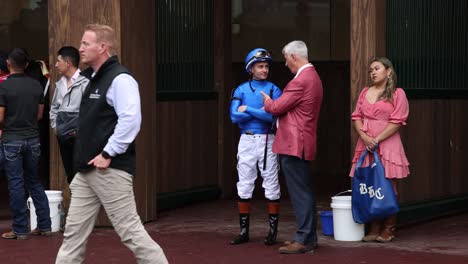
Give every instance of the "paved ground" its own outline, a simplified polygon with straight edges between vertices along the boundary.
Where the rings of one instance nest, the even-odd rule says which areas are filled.
[[[256,201],[253,207],[251,230],[251,242],[241,245],[231,246],[227,243],[238,231],[235,201],[220,200],[182,208],[161,213],[157,221],[145,225],[151,235],[163,248],[171,264],[200,263],[204,264],[253,263],[257,264],[298,263],[355,263],[404,264],[423,263],[427,264],[444,263],[449,264],[468,263],[468,214],[458,215],[400,229],[394,242],[386,244],[336,241],[331,237],[319,235],[320,246],[315,254],[289,255],[281,255],[276,252],[280,244],[269,247],[263,245],[262,240],[267,231],[266,216],[266,207],[264,201]],[[58,233],[50,237],[34,237],[24,241],[13,241],[0,239],[0,253],[2,257],[0,263],[53,263],[63,235]],[[100,228],[93,233],[88,244],[86,263],[136,263],[130,251],[122,245],[113,230]],[[279,235],[279,240],[290,239],[294,231],[294,218],[290,205],[283,201]],[[10,224],[8,218],[2,215],[0,222],[0,231],[8,231]],[[319,208],[326,209],[327,204],[320,204]]]

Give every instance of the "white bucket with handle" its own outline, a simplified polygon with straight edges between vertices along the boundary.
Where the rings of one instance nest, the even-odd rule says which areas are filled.
[[[332,201],[331,206],[333,213],[333,231],[335,240],[342,241],[360,241],[363,237],[365,232],[363,224],[355,223],[352,214],[352,210],[351,195],[341,195],[344,194],[351,194],[351,190],[350,190],[339,193],[332,197]]]
[[[61,222],[63,215],[63,208],[62,203],[63,199],[62,195],[62,191],[52,190],[45,190],[49,203],[51,223],[51,231],[56,232],[60,231]],[[30,211],[30,226],[31,230],[36,229],[37,225],[37,218],[33,201],[30,196],[27,201],[27,204]]]

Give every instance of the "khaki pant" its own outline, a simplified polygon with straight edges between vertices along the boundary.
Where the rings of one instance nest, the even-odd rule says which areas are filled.
[[[68,264],[83,263],[88,238],[92,231],[100,208],[102,204],[114,228],[121,240],[134,254],[138,263],[142,263],[146,264],[150,263],[161,264],[168,262],[161,248],[148,234],[144,228],[138,215],[134,198],[133,185],[133,177],[129,174],[120,170],[109,168],[105,170],[99,170],[95,169],[87,173],[77,173],[70,185],[72,195],[65,228],[64,239],[57,256],[56,264]]]

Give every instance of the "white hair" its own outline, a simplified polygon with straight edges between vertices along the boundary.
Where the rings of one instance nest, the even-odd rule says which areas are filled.
[[[303,41],[297,40],[293,41],[292,41],[285,46],[284,47],[282,51],[282,53],[288,56],[292,54],[296,54],[295,55],[304,59],[308,59],[308,50],[306,45]]]

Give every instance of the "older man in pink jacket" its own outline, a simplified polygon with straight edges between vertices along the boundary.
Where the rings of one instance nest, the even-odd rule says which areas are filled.
[[[295,211],[297,228],[294,240],[286,241],[284,246],[279,249],[280,253],[290,254],[303,253],[313,253],[317,245],[316,222],[316,204],[312,186],[312,178],[309,161],[314,160],[316,156],[316,141],[317,125],[323,93],[321,81],[314,67],[308,60],[308,53],[306,44],[302,41],[292,41],[283,48],[283,54],[286,61],[286,65],[295,76],[287,85],[278,99],[272,100],[268,95],[263,93],[263,98],[266,111],[278,117],[278,127],[275,141],[273,145],[273,152],[280,154],[280,162],[285,178],[292,204]]]

